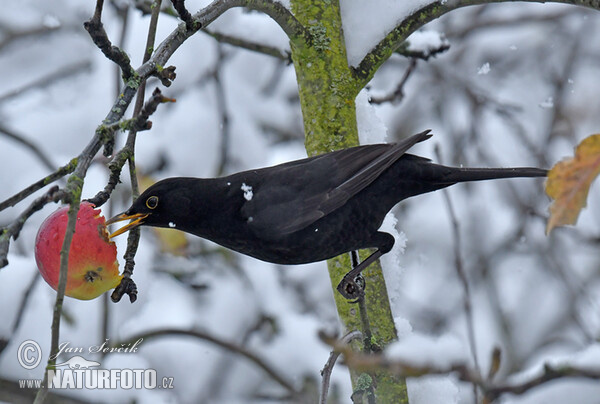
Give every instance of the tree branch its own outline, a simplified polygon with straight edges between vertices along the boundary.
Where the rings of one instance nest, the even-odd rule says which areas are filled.
[[[141,339],[147,340],[160,337],[177,336],[187,336],[197,338],[212,343],[235,354],[241,355],[260,368],[268,375],[293,396],[298,395],[293,385],[285,379],[274,369],[262,359],[255,354],[243,347],[231,342],[225,341],[203,331],[199,330],[161,329],[132,336],[125,341],[115,343],[111,346],[116,347],[124,345],[132,344]]]
[[[462,285],[464,294],[463,299],[463,306],[466,319],[466,324],[468,340],[474,366],[474,371],[481,374],[478,358],[473,315],[472,308],[472,298],[470,288],[462,258],[462,239],[459,227],[459,224],[448,189],[443,189],[442,192],[452,227],[454,246],[454,266],[459,279]],[[443,164],[439,144],[435,145],[435,153],[440,164]],[[478,402],[477,386],[473,384],[474,401]]]
[[[310,36],[304,26],[293,16],[289,10],[279,3],[268,0],[215,0],[208,6],[193,15],[195,23],[194,28],[201,26],[205,28],[213,21],[229,9],[236,7],[246,7],[250,9],[263,12],[275,20],[289,37],[291,42],[304,45],[309,42]],[[171,33],[157,48],[152,58],[141,66],[137,71],[140,76],[146,77],[156,70],[157,66],[164,66],[171,56],[184,41],[197,31],[187,29],[185,24],[181,24],[178,28]]]
[[[57,202],[65,195],[60,191],[58,186],[53,186],[47,193],[33,201],[33,203],[10,225],[2,229],[0,236],[0,268],[8,265],[8,261],[7,257],[9,248],[10,239],[11,237],[16,240],[23,226],[29,217],[34,213],[42,209],[47,204],[51,202]]]
[[[341,352],[332,351],[328,360],[325,365],[321,371],[322,380],[321,387],[321,391],[320,395],[319,404],[326,404],[327,400],[330,383],[331,374],[337,360]],[[363,336],[361,332],[357,330],[348,333],[341,339],[341,343],[348,345],[354,340],[363,339]]]
[[[506,2],[506,0],[440,0],[429,4],[416,11],[407,17],[397,26],[365,56],[358,66],[352,68],[353,75],[358,82],[357,88],[362,88],[368,83],[379,68],[401,45],[408,37],[412,33],[427,23],[438,18],[447,13],[456,9],[468,6],[485,4]],[[600,10],[600,0],[554,0],[551,2],[577,5]],[[528,2],[537,3],[545,3],[548,1],[542,0],[528,0]]]
[[[370,103],[375,104],[382,104],[386,102],[390,102],[395,105],[401,102],[404,97],[404,87],[410,76],[414,70],[417,64],[417,58],[412,58],[409,65],[399,83],[394,91],[386,96],[378,97],[371,97],[369,100]]]
[[[544,364],[543,373],[528,380],[514,384],[495,384],[488,379],[483,379],[479,372],[469,368],[466,364],[460,363],[452,364],[445,367],[439,367],[416,365],[400,360],[390,359],[384,354],[365,354],[356,352],[347,344],[339,340],[327,336],[321,333],[320,336],[323,341],[344,356],[345,363],[349,368],[364,372],[371,372],[386,371],[401,377],[416,377],[434,375],[447,375],[456,372],[460,380],[477,385],[481,388],[486,399],[490,402],[505,394],[521,394],[554,380],[568,378],[578,378],[596,380],[600,380],[600,369],[579,368],[569,365],[559,366]]]
[[[290,64],[292,63],[291,54],[287,51],[282,50],[278,48],[247,40],[247,39],[237,37],[208,30],[209,29],[203,29],[204,32],[212,37],[219,42],[224,43],[241,48],[270,56],[286,61]]]
[[[59,81],[83,72],[91,70],[91,60],[83,60],[66,66],[63,66],[44,76],[31,82],[27,83],[4,94],[0,95],[0,103],[20,95],[32,89],[40,89],[51,85]]]
[[[7,128],[0,123],[0,133],[2,133],[7,137],[19,143],[24,146],[37,156],[44,166],[50,170],[55,170],[56,168],[47,155],[36,145],[32,142],[28,140],[23,136],[10,129]]]
[[[186,8],[184,0],[171,0],[172,3],[179,16],[186,24],[186,28],[190,31],[197,31],[202,26],[194,26],[194,21],[192,16]]]
[[[0,211],[13,206],[35,192],[61,178],[68,174],[72,173],[76,168],[79,160],[76,158],[71,160],[68,164],[60,168],[53,173],[39,180],[21,191],[5,200],[0,203]]]
[[[148,120],[149,116],[154,113],[159,103],[169,101],[161,93],[157,87],[153,93],[152,96],[145,106],[143,105],[146,85],[146,80],[144,77],[139,88],[133,114],[136,121],[139,117],[139,123],[130,128],[125,147],[129,150],[128,157],[128,161],[133,200],[139,196],[139,189],[134,156],[135,154],[135,144],[139,128],[145,128],[149,129]],[[124,294],[128,295],[132,304],[137,300],[137,287],[131,276],[132,276],[135,264],[134,258],[138,247],[140,236],[140,229],[136,228],[131,230],[128,235],[126,253],[124,254],[125,264],[123,272],[123,277],[120,283],[111,295],[111,300],[118,303]],[[150,58],[154,47],[156,32],[161,5],[162,0],[156,0],[154,6],[151,17],[143,59],[143,62],[147,62]]]
[[[107,58],[112,61],[120,67],[123,73],[123,77],[125,81],[130,79],[135,73],[130,63],[130,60],[127,54],[121,49],[113,45],[109,39],[101,21],[101,15],[103,4],[103,0],[98,0],[94,16],[88,21],[84,22],[84,28],[87,30],[96,46],[100,49]]]

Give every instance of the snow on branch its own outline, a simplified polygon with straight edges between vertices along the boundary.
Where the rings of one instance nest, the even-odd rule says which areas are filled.
[[[371,50],[360,62],[357,66],[352,67],[354,75],[362,87],[368,83],[379,68],[402,44],[413,32],[430,22],[453,10],[468,6],[503,2],[506,0],[438,0],[427,5],[413,12],[405,18],[375,46]],[[552,2],[577,5],[600,10],[600,0],[555,0]],[[540,0],[529,0],[529,2],[538,3],[546,3],[546,1]]]

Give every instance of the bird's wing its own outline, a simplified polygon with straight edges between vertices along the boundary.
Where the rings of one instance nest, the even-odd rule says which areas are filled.
[[[243,205],[242,214],[247,218],[249,226],[259,235],[275,238],[296,232],[308,226],[342,206],[352,197],[369,185],[404,154],[412,146],[431,137],[429,130],[410,137],[396,144],[380,144],[349,148],[313,158],[285,164],[278,167],[278,175],[263,175],[264,180],[251,199]]]

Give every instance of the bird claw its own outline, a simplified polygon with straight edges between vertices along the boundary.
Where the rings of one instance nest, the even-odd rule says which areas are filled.
[[[137,300],[137,287],[134,281],[130,277],[126,276],[121,280],[121,283],[116,287],[111,296],[111,300],[116,303],[120,301],[123,295],[127,294],[130,298],[130,302],[133,303]]]
[[[351,273],[347,273],[344,277],[340,282],[337,287],[338,292],[347,299],[352,299],[356,300],[353,303],[357,302],[364,297],[364,292],[366,283],[364,278],[360,273],[352,280]]]

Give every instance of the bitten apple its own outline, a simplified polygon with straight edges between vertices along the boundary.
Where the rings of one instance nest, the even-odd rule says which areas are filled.
[[[116,255],[116,245],[109,240],[104,218],[98,209],[94,209],[94,205],[88,202],[82,202],[77,215],[77,220],[70,251],[67,282],[65,295],[82,300],[94,299],[105,292],[116,287],[120,282],[122,277],[119,273]],[[53,289],[57,290],[60,270],[60,255],[68,220],[67,214],[69,206],[59,209],[48,217],[42,224],[37,235],[35,245],[35,256],[38,268],[43,278]]]

